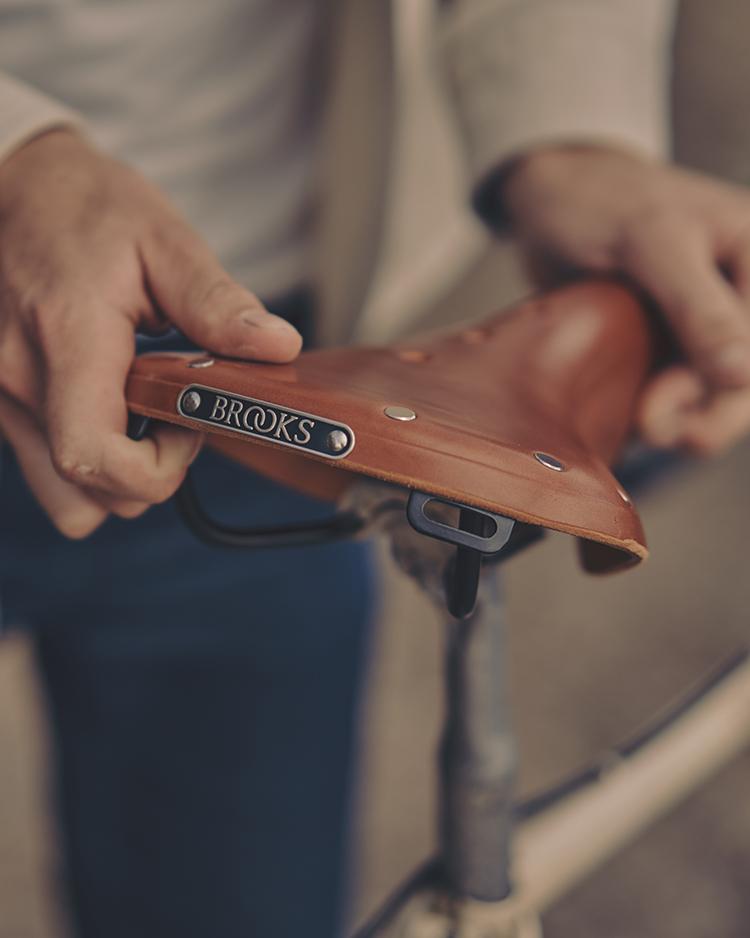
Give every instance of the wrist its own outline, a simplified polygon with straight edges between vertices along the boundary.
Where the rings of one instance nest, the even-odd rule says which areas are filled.
[[[653,170],[654,164],[624,150],[600,145],[581,143],[542,148],[520,155],[503,175],[496,197],[511,220],[517,224],[530,204],[565,191],[581,190],[592,185],[602,186],[602,191],[611,186],[631,180]]]
[[[12,152],[0,165],[0,213],[4,212],[24,187],[29,177],[39,171],[55,171],[59,173],[70,158],[79,161],[89,156],[93,149],[84,136],[72,128],[60,127],[43,131]]]
[[[610,176],[636,173],[654,165],[628,151],[608,146],[582,142],[535,148],[507,160],[485,178],[475,193],[474,206],[479,215],[494,230],[501,233],[516,233],[525,227],[523,223],[531,208],[537,212],[539,204],[555,197],[562,191],[581,184],[592,174]]]

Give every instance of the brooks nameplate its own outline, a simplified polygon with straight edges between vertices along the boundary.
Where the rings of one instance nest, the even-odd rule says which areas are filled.
[[[199,385],[190,385],[182,390],[178,396],[177,411],[184,418],[206,425],[218,427],[232,432],[313,453],[332,459],[341,459],[351,452],[355,443],[353,431],[346,425],[270,403]]]

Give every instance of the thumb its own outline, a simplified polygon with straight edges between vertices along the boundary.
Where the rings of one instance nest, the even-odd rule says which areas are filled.
[[[712,255],[710,247],[699,233],[684,229],[670,231],[656,243],[647,244],[629,271],[656,299],[675,331],[678,339],[698,373],[711,385],[722,387],[741,387],[750,384],[750,320],[747,307],[737,290],[722,276]]]
[[[285,320],[268,312],[257,297],[234,280],[223,269],[205,243],[184,223],[175,220],[166,236],[155,239],[147,245],[142,258],[150,291],[158,306],[170,321],[201,347],[224,356],[267,362],[290,362],[301,351],[302,338],[295,328]]]

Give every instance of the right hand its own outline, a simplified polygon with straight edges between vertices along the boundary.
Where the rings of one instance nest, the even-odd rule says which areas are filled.
[[[291,325],[267,312],[256,297],[234,281],[161,192],[136,172],[98,152],[79,135],[68,130],[45,133],[18,149],[0,168],[0,433],[13,448],[30,488],[57,528],[69,537],[84,537],[111,513],[131,518],[174,493],[201,444],[201,434],[164,424],[139,443],[126,438],[127,408],[123,391],[134,354],[135,330],[160,331],[172,322],[197,344],[220,355],[271,362],[290,362],[301,349],[301,337]]]
[[[650,379],[643,394],[637,422],[645,440],[652,445],[707,454],[717,453],[750,432],[750,191],[681,168],[647,161],[607,147],[570,145],[538,150],[520,159],[506,180],[502,196],[515,221],[533,268],[547,284],[576,272],[621,273],[634,281],[657,302],[684,352],[684,362],[669,367]]]

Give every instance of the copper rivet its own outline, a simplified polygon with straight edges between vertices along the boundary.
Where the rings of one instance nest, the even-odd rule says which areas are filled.
[[[384,414],[394,420],[405,421],[410,421],[415,419],[417,415],[414,411],[408,408],[400,406],[389,406],[384,409]]]
[[[181,406],[184,412],[192,413],[197,410],[201,403],[201,396],[195,391],[189,391],[182,397]]]
[[[349,438],[346,433],[338,429],[337,429],[330,432],[326,439],[326,445],[329,450],[335,453],[339,453],[345,449],[349,443]]]
[[[539,452],[535,452],[534,457],[545,467],[555,471],[564,471],[564,465],[557,459],[547,454]]]

